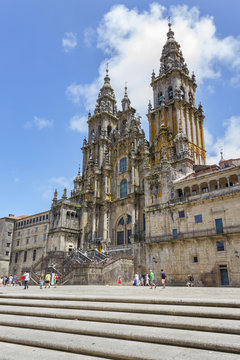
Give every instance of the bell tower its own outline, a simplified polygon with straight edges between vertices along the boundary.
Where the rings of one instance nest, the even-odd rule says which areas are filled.
[[[203,122],[204,118],[202,106],[196,107],[196,91],[197,85],[195,79],[195,75],[189,76],[189,71],[185,62],[180,46],[174,38],[174,33],[171,28],[171,23],[168,23],[169,29],[167,36],[167,40],[163,48],[160,60],[160,69],[157,77],[153,70],[151,84],[153,91],[153,107],[149,103],[148,112],[150,143],[152,151],[151,164],[152,167],[157,166],[163,161],[169,161],[176,169],[186,173],[190,171],[194,165],[204,165],[206,160],[203,132]]]

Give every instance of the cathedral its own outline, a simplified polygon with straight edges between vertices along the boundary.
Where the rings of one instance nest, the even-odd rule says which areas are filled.
[[[96,283],[106,275],[104,284],[120,275],[126,283],[131,283],[133,273],[147,274],[152,268],[157,277],[163,267],[167,275],[168,284],[183,284],[191,272],[200,285],[210,286],[225,285],[239,286],[240,254],[240,159],[224,159],[222,154],[219,164],[207,166],[203,127],[204,117],[202,106],[196,103],[196,80],[194,74],[190,74],[179,45],[169,24],[166,42],[162,50],[158,74],[153,71],[151,81],[153,101],[148,104],[149,137],[147,141],[138,116],[129,99],[126,86],[120,109],[118,108],[108,69],[97,98],[94,112],[88,114],[88,137],[84,139],[82,149],[82,171],[74,178],[72,191],[68,198],[66,188],[60,200],[55,190],[51,209],[40,214],[20,217],[9,216],[0,220],[0,234],[1,248],[0,269],[19,274],[26,269],[36,273],[52,266],[60,275],[77,279],[74,283]],[[7,232],[9,237],[9,259],[6,255],[5,238]],[[100,273],[99,278],[93,276],[94,271]]]

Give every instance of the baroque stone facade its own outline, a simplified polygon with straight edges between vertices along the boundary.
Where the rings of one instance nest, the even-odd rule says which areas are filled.
[[[196,90],[197,86],[194,74],[190,75],[179,45],[169,24],[166,43],[163,48],[158,75],[152,74],[153,104],[148,104],[148,114],[150,141],[147,141],[136,112],[131,106],[126,87],[119,111],[117,107],[114,91],[111,86],[108,69],[98,96],[94,113],[88,115],[88,138],[84,139],[82,149],[83,157],[82,174],[78,171],[70,196],[68,198],[66,188],[60,200],[56,190],[50,211],[14,221],[14,229],[10,270],[19,273],[25,269],[33,267],[45,257],[59,253],[66,253],[75,249],[80,249],[77,262],[90,261],[86,252],[96,248],[110,255],[127,251],[132,257],[132,266],[129,259],[122,260],[118,259],[116,264],[97,271],[102,274],[113,266],[115,277],[126,266],[125,278],[131,280],[131,272],[147,273],[152,268],[158,275],[162,267],[166,270],[168,283],[183,284],[189,273],[193,273],[197,282],[206,285],[240,285],[239,271],[240,237],[239,215],[240,211],[240,159],[223,160],[222,156],[218,165],[206,165],[203,124],[204,118],[202,105],[196,106]],[[80,271],[80,265],[75,270],[75,276],[86,272],[86,267]],[[34,243],[36,227],[40,238]],[[88,272],[88,279],[93,278],[90,274],[93,270],[93,265]]]

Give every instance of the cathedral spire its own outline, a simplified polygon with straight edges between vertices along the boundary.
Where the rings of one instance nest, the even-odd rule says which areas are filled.
[[[116,101],[114,91],[110,83],[110,78],[109,74],[108,63],[106,69],[106,74],[104,78],[104,83],[101,89],[100,89],[95,110],[95,114],[98,113],[106,112],[115,115],[117,111],[116,105]]]

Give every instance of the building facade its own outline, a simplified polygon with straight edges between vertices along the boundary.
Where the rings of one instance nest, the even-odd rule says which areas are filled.
[[[88,113],[88,138],[83,141],[82,152],[83,156],[82,169],[75,177],[70,197],[65,189],[60,200],[56,190],[50,211],[13,221],[14,227],[11,254],[10,271],[20,273],[26,268],[30,268],[50,253],[61,252],[65,253],[77,249],[84,252],[95,248],[113,253],[120,250],[128,249],[132,256],[134,271],[144,274],[152,268],[158,274],[163,267],[168,275],[168,282],[181,284],[185,282],[188,273],[192,273],[199,283],[205,285],[240,285],[239,271],[240,237],[239,215],[240,211],[240,159],[221,160],[218,165],[207,165],[203,128],[204,116],[202,106],[196,103],[196,80],[194,74],[190,75],[179,45],[169,24],[167,39],[162,51],[159,74],[152,73],[153,104],[148,104],[148,116],[150,138],[147,142],[135,109],[131,107],[131,103],[126,89],[118,111],[114,91],[111,86],[108,69],[98,96],[94,113]]]

